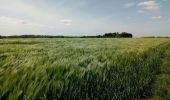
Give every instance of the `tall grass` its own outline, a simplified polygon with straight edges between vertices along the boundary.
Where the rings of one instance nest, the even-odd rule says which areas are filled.
[[[162,63],[160,67],[160,73],[159,73],[155,76],[155,80],[152,87],[152,94],[151,99],[154,100],[169,100],[170,98],[170,43],[169,46],[167,44],[167,49],[162,60],[161,61]]]
[[[26,100],[30,99],[35,100],[39,99],[50,100],[56,99],[67,100],[86,100],[90,99],[95,100],[131,100],[137,98],[144,98],[151,95],[151,86],[154,76],[159,72],[160,60],[163,54],[166,49],[166,42],[170,40],[164,39],[158,41],[154,39],[143,39],[145,40],[137,39],[89,39],[85,40],[77,39],[50,40],[42,39],[36,40],[32,40],[13,40],[9,45],[8,40],[0,41],[2,43],[7,43],[0,46],[0,99],[5,100],[5,99],[14,100]],[[142,40],[145,43],[141,43]]]

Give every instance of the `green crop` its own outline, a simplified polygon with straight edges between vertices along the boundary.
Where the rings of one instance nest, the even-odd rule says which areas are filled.
[[[97,38],[99,39],[91,38],[83,39],[75,38],[67,39],[63,39],[56,38],[58,39],[0,39],[0,99],[3,100],[9,99],[10,100],[51,100],[55,99],[60,100],[130,100],[138,98],[145,98],[151,95],[151,85],[154,79],[154,76],[158,74],[160,69],[161,59],[163,56],[168,44],[170,43],[169,39],[127,39]]]

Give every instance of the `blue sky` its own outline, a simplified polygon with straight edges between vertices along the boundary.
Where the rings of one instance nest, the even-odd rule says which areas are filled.
[[[169,14],[170,6],[170,0],[0,0],[0,35],[13,35],[30,34],[53,35],[64,35],[73,36],[90,35],[94,35],[103,34],[107,32],[129,32],[133,33],[135,37],[142,36],[170,36],[170,12]]]

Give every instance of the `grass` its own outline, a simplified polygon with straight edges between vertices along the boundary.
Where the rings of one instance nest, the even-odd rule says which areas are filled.
[[[154,81],[155,76],[158,75],[160,68],[161,64],[161,60],[170,42],[169,39],[110,39],[104,38],[106,39],[80,39],[75,39],[1,39],[0,42],[0,99],[5,100],[7,99],[12,100],[30,100],[39,99],[50,100],[54,99],[61,100],[80,100],[78,99],[95,100],[97,99],[102,100],[112,100],[130,100],[138,98],[145,98],[150,97],[153,93],[154,89],[152,88]]]
[[[170,100],[170,45],[168,45],[168,49],[166,51],[163,60],[162,58],[162,63],[160,67],[160,73],[154,78],[156,79],[153,85],[152,90],[152,95],[151,99],[156,100]]]

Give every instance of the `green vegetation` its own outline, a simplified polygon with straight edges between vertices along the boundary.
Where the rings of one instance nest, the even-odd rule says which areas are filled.
[[[156,79],[153,85],[152,90],[153,95],[152,95],[151,99],[154,100],[170,100],[170,45],[168,45],[168,49],[166,51],[163,59],[162,60],[162,65],[160,67],[160,73],[155,77]]]
[[[167,63],[169,58],[165,58],[165,55],[170,55],[167,49],[170,44],[170,39],[158,38],[160,39],[155,38],[131,39],[96,38],[90,39],[92,38],[82,39],[83,38],[69,39],[70,38],[62,39],[59,38],[55,39],[20,39],[1,39],[0,42],[0,99],[3,100],[9,99],[10,100],[40,100],[38,99],[47,100],[51,100],[55,99],[60,100],[79,100],[83,99],[88,100],[126,100],[141,99],[148,98],[154,95],[158,95],[162,93],[160,85],[161,83],[154,80],[156,76],[164,72],[160,70],[162,65],[162,59],[163,57]],[[164,79],[169,76],[163,75]],[[165,82],[167,87],[169,85]],[[159,88],[160,86],[160,90],[156,90]]]

